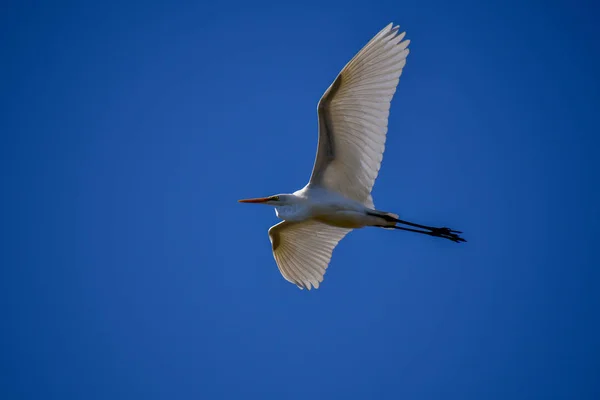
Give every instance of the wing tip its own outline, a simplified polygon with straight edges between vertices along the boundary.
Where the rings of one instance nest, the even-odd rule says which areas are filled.
[[[319,289],[320,282],[318,280],[316,281],[309,281],[303,282],[297,283],[299,282],[294,282],[299,289],[301,290],[306,289],[309,291],[311,291],[313,289]]]
[[[410,42],[409,40],[403,40],[406,34],[406,31],[400,32],[400,25],[395,25],[391,22],[377,35],[373,38],[377,38],[385,40],[396,40],[398,45],[399,44],[403,45],[403,47],[407,47]]]

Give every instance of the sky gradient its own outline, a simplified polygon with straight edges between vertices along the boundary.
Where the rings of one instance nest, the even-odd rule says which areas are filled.
[[[599,250],[595,242],[600,221],[599,113],[600,105],[598,6],[590,1],[534,2],[424,1],[262,3],[233,1],[228,3],[180,2],[9,2],[0,14],[1,77],[0,319],[0,399],[298,399],[302,398],[387,399],[600,399]],[[377,229],[356,230],[339,243],[320,290],[300,291],[282,278],[272,257],[267,229],[278,221],[270,207],[238,204],[236,199],[296,191],[307,182],[313,164],[317,138],[316,104],[341,68],[375,34],[392,20],[406,30],[412,49],[392,103],[386,153],[373,194],[376,206],[412,221],[462,230],[469,242],[462,245],[420,235]]]

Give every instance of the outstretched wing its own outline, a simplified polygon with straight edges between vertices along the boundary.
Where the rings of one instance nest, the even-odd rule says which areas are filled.
[[[407,58],[409,40],[401,41],[406,33],[398,34],[399,26],[394,27],[391,23],[370,40],[342,70],[333,83],[324,94],[318,105],[319,133],[318,148],[310,183],[320,185],[336,191],[369,207],[374,207],[370,193],[379,171],[385,146],[390,104]]]
[[[311,286],[317,288],[322,281],[332,255],[333,250],[339,242],[352,229],[337,228],[314,221],[309,220],[301,222],[284,221],[270,228],[268,233],[272,244],[273,254],[281,273],[285,279],[301,288],[311,289]]]

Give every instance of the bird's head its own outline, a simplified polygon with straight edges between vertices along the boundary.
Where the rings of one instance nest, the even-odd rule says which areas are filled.
[[[275,206],[281,206],[288,205],[294,203],[294,196],[287,194],[280,194],[267,197],[255,198],[238,200],[238,202],[243,203],[248,203],[265,204]]]

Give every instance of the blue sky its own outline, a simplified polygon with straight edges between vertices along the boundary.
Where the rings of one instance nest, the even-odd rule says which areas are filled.
[[[432,1],[346,3],[164,2],[11,2],[1,12],[1,165],[0,338],[0,399],[237,399],[241,398],[522,399],[540,398],[591,399],[600,398],[599,253],[595,244],[599,223],[598,111],[600,107],[597,10],[591,1],[535,2]],[[267,229],[277,221],[272,208],[237,204],[236,199],[295,191],[308,181],[317,143],[316,103],[343,65],[376,33],[391,21],[399,23],[412,41],[411,52],[392,105],[386,155],[373,195],[378,208],[399,213],[405,219],[464,230],[466,245],[400,232],[372,229],[357,230],[340,243],[320,290],[302,292],[281,278],[271,254]]]

